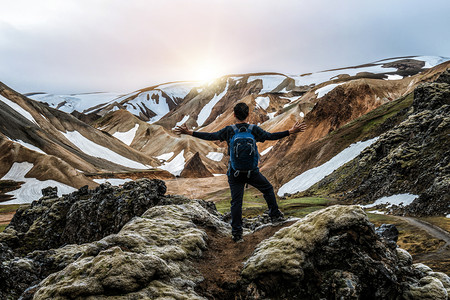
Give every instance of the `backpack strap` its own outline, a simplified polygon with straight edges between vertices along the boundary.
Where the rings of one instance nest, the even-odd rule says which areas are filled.
[[[252,124],[248,126],[247,131],[247,132],[251,133],[254,127],[254,124]]]
[[[239,130],[235,124],[231,125],[231,126],[233,130],[234,130],[235,134],[239,132]]]

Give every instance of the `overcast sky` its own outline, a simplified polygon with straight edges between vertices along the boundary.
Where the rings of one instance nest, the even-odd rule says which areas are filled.
[[[414,55],[433,55],[450,57],[450,0],[379,0],[373,1],[351,0],[226,0],[159,0],[0,0],[0,81],[23,93],[42,91],[57,93],[73,93],[98,91],[127,92],[168,81],[195,80],[228,74],[271,71],[289,74],[298,74],[361,64],[392,57]]]

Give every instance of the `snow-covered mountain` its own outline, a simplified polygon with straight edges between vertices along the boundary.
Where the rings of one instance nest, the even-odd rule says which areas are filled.
[[[196,166],[204,165],[212,174],[224,174],[227,167],[226,144],[200,140],[187,136],[177,136],[171,131],[175,126],[185,123],[192,128],[202,131],[216,131],[233,122],[232,109],[236,103],[242,101],[249,105],[251,112],[251,123],[258,124],[264,129],[272,132],[286,130],[297,121],[305,120],[309,127],[303,134],[278,141],[268,141],[258,147],[262,155],[261,168],[278,189],[306,171],[316,168],[367,136],[354,134],[349,138],[334,141],[329,145],[324,145],[319,142],[340,128],[379,107],[411,93],[420,83],[434,80],[449,64],[437,65],[450,59],[441,57],[415,56],[383,60],[363,65],[300,75],[288,75],[276,73],[235,74],[221,77],[204,84],[196,82],[181,82],[162,84],[119,96],[112,93],[101,93],[70,95],[69,101],[63,97],[40,94],[31,95],[36,99],[48,99],[46,106],[25,98],[4,93],[4,98],[18,106],[14,114],[10,109],[6,118],[17,117],[17,110],[23,109],[19,128],[37,127],[44,128],[49,141],[60,140],[55,147],[23,133],[27,129],[15,130],[6,124],[0,135],[9,148],[19,146],[42,155],[52,155],[60,158],[82,175],[104,171],[115,172],[131,168],[145,168],[150,165],[166,170],[176,176],[180,175],[192,157],[196,156]],[[90,116],[89,125],[47,106],[55,106],[68,112],[81,111]],[[0,169],[0,175],[7,174],[14,162],[25,160],[16,156]],[[195,170],[190,170],[190,176],[195,176]],[[27,116],[30,123],[23,124]],[[29,110],[30,105],[39,109]],[[67,152],[75,152],[75,157]],[[70,180],[60,181],[70,184]],[[91,126],[100,130],[95,131]]]
[[[124,109],[141,119],[150,123],[153,123],[159,120],[182,101],[191,90],[199,85],[197,82],[176,82],[174,83],[167,83],[143,89],[121,96],[101,105],[94,105],[89,109],[82,111],[87,114],[95,114],[103,116],[109,112],[118,110],[119,109]]]
[[[30,99],[14,91],[0,82],[0,155],[1,159],[0,170],[0,179],[25,182],[20,190],[11,192],[19,202],[29,202],[38,198],[40,194],[40,189],[58,182],[60,192],[66,192],[85,185],[92,187],[98,185],[84,174],[90,173],[115,172],[123,172],[137,170],[147,170],[153,166],[160,165],[159,161],[143,154],[128,146],[111,136],[86,124],[69,114],[49,107],[39,102]]]
[[[65,112],[70,113],[75,112],[73,111],[83,112],[90,108],[106,103],[118,98],[123,95],[115,93],[105,93],[99,92],[97,93],[89,93],[77,94],[59,95],[44,93],[30,93],[24,95],[31,99],[46,103],[51,107]]]

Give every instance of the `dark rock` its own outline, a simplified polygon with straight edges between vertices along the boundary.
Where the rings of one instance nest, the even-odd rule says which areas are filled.
[[[248,288],[242,289],[241,294],[243,299],[404,299],[404,295],[414,294],[415,286],[425,274],[419,274],[412,264],[411,256],[403,249],[387,247],[376,233],[363,210],[357,206],[333,206],[310,214],[289,227],[281,230],[258,246],[253,254],[245,263],[242,271],[243,281]],[[423,290],[422,297],[429,297],[434,292]],[[448,278],[445,274],[440,273],[444,282]],[[445,293],[445,288],[441,286],[439,292]]]
[[[57,199],[42,199],[33,202],[29,208],[19,209],[9,225],[19,233],[20,241],[19,245],[9,243],[17,252],[26,253],[32,250],[43,250],[60,247],[65,244],[79,244],[97,240],[110,234],[118,232],[126,222],[135,216],[139,216],[149,208],[158,204],[162,195],[166,192],[166,187],[164,182],[160,180],[153,180],[144,179],[124,184],[122,188],[112,186],[108,183],[102,185],[91,191],[84,187],[78,191]],[[55,191],[46,189],[47,196]]]
[[[57,192],[58,191],[57,187],[50,187],[50,186],[41,190],[42,194],[43,197],[48,198],[56,198],[58,197]]]
[[[196,152],[194,156],[190,159],[187,162],[184,169],[183,170],[180,175],[180,177],[185,178],[199,178],[212,177],[213,175],[206,167],[202,161],[198,152]]]
[[[391,248],[395,248],[397,243],[398,239],[399,232],[395,225],[391,224],[382,224],[381,226],[376,228],[375,231],[377,235],[385,241],[387,245],[389,245]]]
[[[398,239],[398,236],[399,232],[395,225],[391,224],[382,224],[382,225],[376,228],[375,230],[376,234],[383,238],[387,240],[392,241],[396,243]]]

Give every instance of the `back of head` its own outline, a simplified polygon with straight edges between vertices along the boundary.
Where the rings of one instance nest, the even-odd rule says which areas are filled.
[[[243,121],[248,117],[249,113],[249,108],[247,104],[241,102],[241,103],[236,104],[234,108],[234,112],[235,116],[238,120]]]

